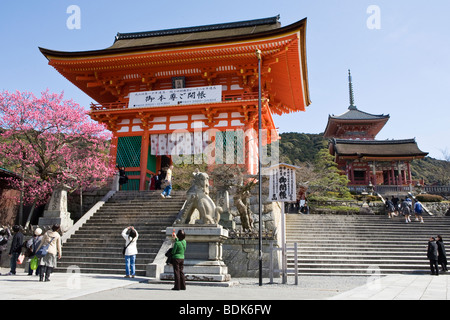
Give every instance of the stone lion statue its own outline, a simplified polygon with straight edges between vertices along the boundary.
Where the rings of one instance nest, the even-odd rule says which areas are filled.
[[[196,170],[193,174],[193,182],[186,194],[187,198],[185,206],[182,212],[181,218],[177,219],[176,224],[189,224],[192,215],[196,209],[198,210],[200,217],[199,223],[206,224],[217,224],[220,219],[221,208],[216,206],[213,200],[209,196],[209,177],[207,173],[203,173]]]

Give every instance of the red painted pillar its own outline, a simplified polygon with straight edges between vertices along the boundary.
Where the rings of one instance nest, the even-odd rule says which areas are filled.
[[[143,137],[142,135],[141,151],[140,172],[140,179],[139,190],[141,191],[145,190],[145,185],[147,169],[148,154],[149,146],[149,135],[148,130],[144,130]]]

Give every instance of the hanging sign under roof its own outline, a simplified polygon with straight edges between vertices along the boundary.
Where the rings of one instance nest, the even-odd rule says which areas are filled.
[[[128,108],[137,108],[158,107],[189,104],[214,103],[222,101],[222,85],[216,86],[199,87],[189,88],[185,88],[165,90],[160,90],[140,92],[133,92],[129,94],[129,101]]]

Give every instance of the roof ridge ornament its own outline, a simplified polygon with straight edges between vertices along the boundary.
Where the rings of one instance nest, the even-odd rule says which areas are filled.
[[[357,108],[354,104],[354,95],[352,81],[351,72],[349,68],[348,73],[349,85],[349,89],[350,105],[348,109],[351,110],[357,110]]]

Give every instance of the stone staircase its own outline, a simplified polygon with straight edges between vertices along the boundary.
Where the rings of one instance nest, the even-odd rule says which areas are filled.
[[[429,273],[429,263],[426,257],[428,238],[440,234],[443,238],[445,244],[450,238],[450,217],[440,216],[424,216],[425,224],[414,221],[414,216],[411,223],[405,224],[403,217],[397,217],[390,219],[383,215],[352,215],[354,216],[288,214],[286,220],[287,247],[292,249],[294,241],[298,243],[298,272],[302,275],[336,275],[347,276],[361,275],[365,276],[377,274],[420,273]],[[294,252],[289,250],[287,256],[289,274],[293,274],[294,266]],[[446,245],[449,251],[450,245]]]
[[[138,254],[136,260],[136,275],[145,277],[147,264],[152,263],[166,236],[162,231],[173,224],[185,200],[185,192],[172,192],[172,198],[168,199],[161,198],[160,191],[119,191],[108,201],[77,231],[67,241],[63,246],[63,257],[58,262],[58,268],[54,271],[65,272],[69,267],[77,266],[82,273],[117,274],[125,274],[124,258],[122,251],[126,241],[120,236],[123,229],[131,225],[135,227],[139,234],[138,245]]]

